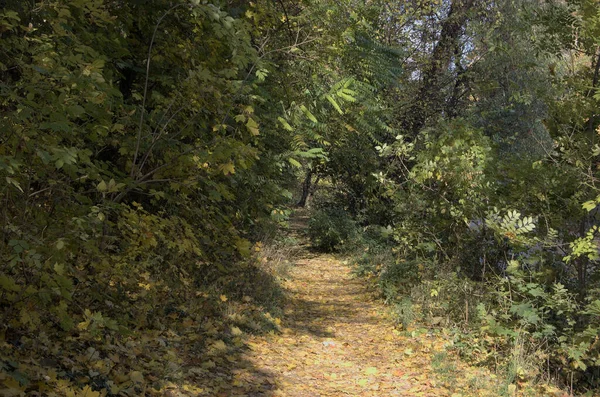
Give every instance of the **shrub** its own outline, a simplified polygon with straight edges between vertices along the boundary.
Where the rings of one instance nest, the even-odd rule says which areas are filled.
[[[317,249],[330,252],[340,249],[350,241],[355,240],[358,236],[356,224],[346,212],[338,208],[328,208],[315,212],[309,223],[309,237],[313,246]]]

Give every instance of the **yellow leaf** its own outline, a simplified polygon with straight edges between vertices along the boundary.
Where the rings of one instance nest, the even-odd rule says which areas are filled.
[[[368,367],[365,371],[366,374],[369,375],[375,375],[377,373],[377,369],[374,367]]]
[[[220,295],[220,300],[223,302],[225,302],[229,299],[225,296],[227,295]]]
[[[131,371],[129,375],[130,380],[137,383],[142,383],[144,382],[144,378],[143,374],[139,371]]]
[[[183,387],[182,387],[184,391],[195,393],[197,394],[205,392],[204,391],[204,389],[195,386],[189,385],[183,385]]]
[[[229,163],[221,165],[221,167],[220,168],[224,175],[228,175],[236,173],[235,172],[235,167],[233,163],[231,162],[229,162]]]
[[[259,134],[259,130],[258,125],[254,119],[250,118],[249,118],[246,124],[246,126],[249,132],[254,136],[260,135]]]
[[[118,384],[123,383],[129,380],[129,376],[128,376],[124,374],[116,373],[113,377],[114,381]]]
[[[243,334],[243,333],[238,327],[234,326],[231,329],[231,334],[235,336],[239,336]]]
[[[85,397],[100,397],[100,393],[96,391],[93,391],[89,385],[82,389],[80,396]]]
[[[358,385],[363,386],[363,387],[367,385],[368,384],[368,380],[366,379],[362,379],[358,381]]]
[[[224,341],[220,340],[216,340],[212,345],[212,348],[215,350],[221,350],[219,351],[226,350],[227,350],[227,347]]]

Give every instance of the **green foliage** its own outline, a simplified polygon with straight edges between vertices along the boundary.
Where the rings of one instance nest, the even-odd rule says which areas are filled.
[[[496,360],[508,357],[507,351],[522,343],[533,349],[531,359],[538,368],[543,366],[544,362],[550,361],[553,365],[561,367],[565,377],[576,371],[579,378],[589,366],[598,366],[598,348],[595,343],[598,332],[597,319],[586,316],[597,301],[593,301],[586,306],[579,303],[575,294],[568,291],[560,282],[549,286],[537,282],[536,278],[516,270],[511,270],[511,276],[501,280],[495,285],[496,289],[493,300],[478,305],[477,312],[484,343],[489,350],[486,359]]]
[[[163,379],[178,366],[175,349],[155,341],[188,328],[198,331],[200,349],[210,355],[215,330],[230,325],[254,331],[275,326],[271,315],[260,311],[261,306],[275,309],[281,296],[276,278],[265,275],[285,269],[277,248],[264,256],[273,266],[257,267],[250,257],[261,249],[252,242],[286,224],[296,181],[307,174],[322,184],[308,231],[315,248],[350,252],[360,274],[368,276],[396,308],[399,322],[428,321],[430,325],[451,324],[467,332],[461,350],[483,362],[503,362],[516,383],[524,352],[582,388],[597,386],[599,314],[598,196],[599,54],[600,19],[595,1],[455,1],[441,2],[337,1],[305,2],[139,1],[5,1],[0,12],[0,203],[1,232],[0,247],[0,385],[14,395],[55,390],[62,396],[82,393],[143,394],[149,378],[136,369],[133,358],[119,362],[111,358],[131,346],[159,352],[144,358],[147,369]],[[223,308],[227,297],[250,313],[243,321]],[[267,280],[268,288],[256,293],[255,279]]]
[[[431,78],[432,69],[417,63],[418,73],[430,73],[429,78],[443,89],[432,95],[418,78],[401,80],[408,93],[418,93],[417,98],[390,95],[410,111],[423,111],[419,117],[401,113],[397,124],[405,130],[375,145],[381,161],[374,173],[376,189],[363,180],[360,185],[378,204],[366,206],[360,220],[377,219],[377,206],[387,208],[385,223],[395,243],[391,257],[380,266],[359,256],[355,261],[360,272],[377,282],[386,299],[395,305],[400,322],[424,321],[433,326],[452,325],[464,331],[458,345],[463,353],[485,363],[504,367],[513,383],[525,378],[550,377],[538,369],[544,367],[584,388],[597,386],[597,320],[585,314],[597,299],[594,285],[599,276],[597,236],[597,143],[598,118],[592,109],[596,107],[598,49],[590,44],[598,37],[597,7],[588,2],[534,2],[526,1],[489,4],[498,14],[482,20],[470,14],[463,26],[467,42],[456,42],[456,55]],[[432,42],[433,54],[424,62],[447,62]],[[413,122],[424,115],[423,128],[412,132]],[[394,32],[395,40],[403,40],[402,33]],[[562,46],[560,58],[553,46]],[[385,10],[394,19],[393,7]]]
[[[270,76],[251,40],[254,30],[248,16],[220,7],[218,2],[155,2],[150,6],[141,2],[82,1],[32,2],[7,1],[0,13],[0,32],[4,48],[0,58],[0,128],[0,169],[2,212],[0,286],[0,365],[3,369],[0,389],[12,393],[45,393],[50,390],[60,395],[78,395],[87,388],[92,392],[137,395],[150,385],[149,377],[170,378],[167,362],[177,366],[175,346],[151,347],[186,325],[197,332],[200,351],[209,344],[210,335],[200,324],[209,317],[226,327],[231,322],[217,296],[225,293],[251,311],[260,312],[259,306],[273,306],[278,299],[275,280],[263,289],[264,296],[254,296],[253,280],[267,279],[252,263],[250,239],[272,222],[271,214],[290,198],[286,188],[294,176],[278,159],[291,148],[286,142],[274,142],[275,129],[262,123],[281,114],[260,109],[267,96],[260,87]],[[138,359],[109,359],[127,346],[140,346]],[[257,331],[270,322],[266,318],[250,328]],[[244,297],[257,303],[251,310]],[[140,356],[156,349],[155,357]],[[264,313],[252,313],[249,317],[262,318]]]
[[[312,244],[316,249],[327,251],[333,251],[342,249],[346,246],[352,244],[353,240],[357,238],[357,227],[355,223],[351,218],[344,210],[337,208],[327,208],[317,211],[313,214],[309,222],[308,234]]]

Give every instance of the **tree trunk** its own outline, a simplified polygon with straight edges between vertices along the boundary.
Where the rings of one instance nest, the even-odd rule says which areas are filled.
[[[454,0],[447,17],[442,24],[440,37],[433,50],[430,61],[422,72],[421,84],[416,96],[416,99],[408,109],[404,116],[404,128],[413,138],[417,136],[429,117],[443,110],[445,99],[443,93],[443,84],[441,78],[447,71],[453,57],[460,53],[458,49],[464,25],[467,21],[469,11],[474,4],[476,0]]]
[[[309,168],[306,173],[305,179],[304,180],[302,184],[302,194],[300,199],[296,205],[298,207],[302,208],[306,207],[307,201],[311,191],[311,184],[312,180],[313,170],[312,168]]]

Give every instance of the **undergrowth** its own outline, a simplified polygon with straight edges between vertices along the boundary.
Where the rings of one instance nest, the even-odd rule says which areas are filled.
[[[365,278],[389,305],[397,326],[403,329],[412,329],[420,325],[433,330],[447,329],[453,342],[446,352],[470,364],[489,368],[495,376],[490,385],[498,396],[534,396],[557,392],[554,384],[570,390],[573,383],[584,384],[586,375],[592,381],[598,340],[585,335],[595,335],[594,320],[590,317],[596,310],[594,306],[577,303],[576,296],[558,283],[549,289],[536,282],[536,275],[519,268],[509,269],[503,277],[491,272],[485,280],[471,280],[460,268],[450,271],[447,265],[425,258],[406,259],[386,232],[387,228],[372,225],[364,228],[356,227],[357,232],[351,244],[342,245],[338,252],[348,257],[357,275]],[[451,378],[455,375],[439,356],[435,365],[442,378]],[[576,326],[586,318],[587,329]]]
[[[147,395],[161,396],[174,385],[180,385],[189,396],[201,390],[195,386],[201,378],[209,376],[211,369],[239,356],[245,349],[244,335],[275,331],[279,330],[283,293],[279,283],[291,265],[286,263],[292,244],[279,242],[266,244],[258,243],[253,247],[255,255],[237,264],[235,270],[214,275],[211,282],[200,285],[188,284],[169,300],[158,301],[154,283],[149,279],[147,285],[136,298],[137,308],[131,307],[128,315],[133,316],[135,326],[125,327],[100,312],[85,311],[83,320],[59,341],[50,339],[46,331],[21,334],[19,338],[12,337],[6,323],[0,334],[0,380],[5,385],[0,394],[7,396],[21,396],[35,390],[46,395],[80,396]]]

